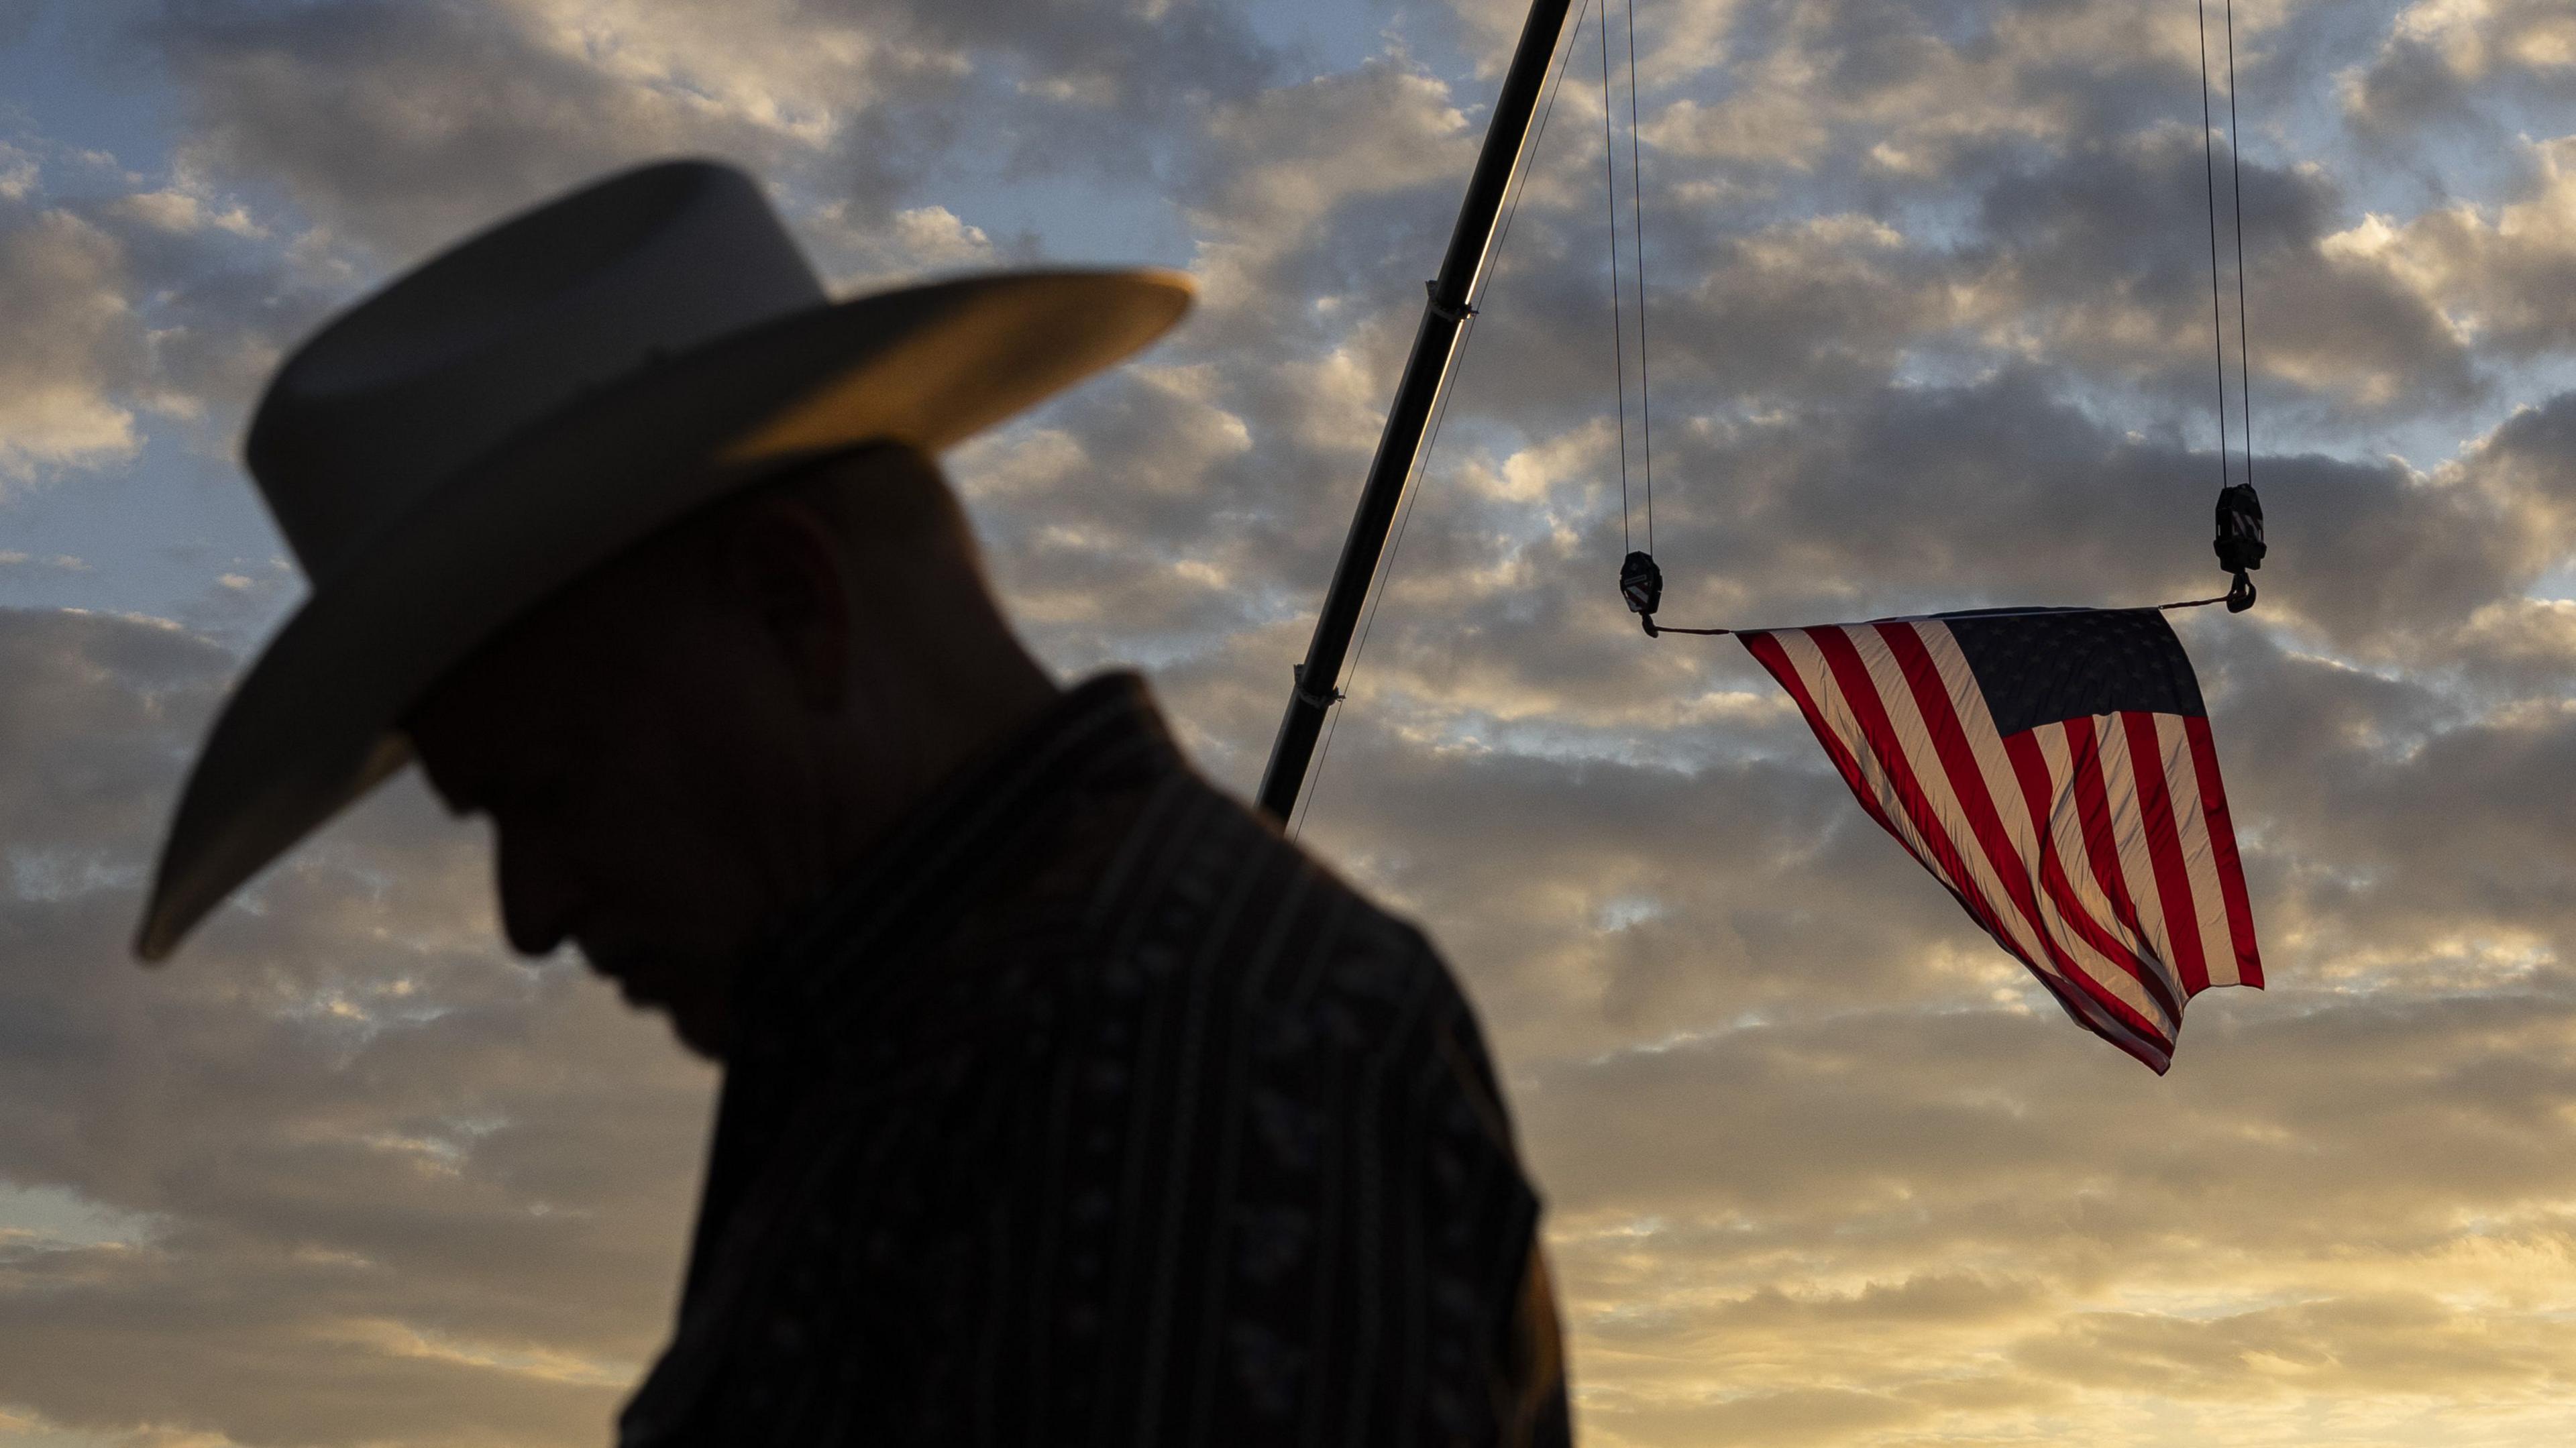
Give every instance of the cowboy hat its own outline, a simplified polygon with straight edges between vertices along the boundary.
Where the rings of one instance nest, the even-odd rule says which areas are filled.
[[[251,420],[245,462],[311,585],[311,594],[251,666],[214,722],[176,811],[134,948],[157,961],[236,887],[410,758],[396,721],[445,673],[516,617],[606,559],[704,503],[801,462],[881,439],[936,451],[1138,351],[1177,321],[1192,294],[1186,277],[1165,271],[1022,271],[971,276],[833,302],[751,177],[724,165],[683,159],[622,172],[540,206],[451,248],[330,322],[280,365]]]

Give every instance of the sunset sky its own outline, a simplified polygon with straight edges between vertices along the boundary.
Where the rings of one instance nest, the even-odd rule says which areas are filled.
[[[1435,938],[1482,1012],[1549,1215],[1584,1441],[1596,1445],[2525,1445],[2576,1442],[2576,351],[2576,10],[2562,0],[2240,0],[2236,22],[2255,439],[2274,552],[2256,612],[2183,614],[2233,796],[2271,988],[2202,996],[2165,1079],[2077,1029],[1850,800],[1784,695],[1728,639],[1642,639],[1614,589],[1622,541],[1596,8],[1544,136],[1316,787],[1303,841]],[[59,0],[0,0],[0,1403],[0,1445],[56,1448],[593,1445],[669,1328],[716,1076],[567,956],[515,961],[494,931],[486,840],[403,776],[288,856],[158,972],[126,956],[151,855],[211,709],[303,588],[236,460],[242,418],[271,365],[325,316],[472,227],[626,162],[688,152],[754,168],[837,291],[1024,261],[1152,261],[1196,274],[1200,309],[1141,361],[949,455],[1014,616],[1059,676],[1141,667],[1205,771],[1251,791],[1520,21],[1516,0]],[[2220,591],[2208,543],[2218,468],[2197,40],[2192,0],[1639,0],[1636,11],[1657,517],[1668,622],[1766,626],[2027,602],[2137,604]],[[1628,224],[1626,10],[1611,10],[1621,226]]]

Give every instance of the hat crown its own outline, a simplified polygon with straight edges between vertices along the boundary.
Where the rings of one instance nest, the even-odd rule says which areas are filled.
[[[679,160],[630,170],[514,217],[440,254],[327,324],[282,365],[253,417],[245,449],[247,466],[308,577],[320,582],[362,544],[480,456],[589,391],[635,374],[660,358],[828,301],[822,284],[751,177],[730,166]]]

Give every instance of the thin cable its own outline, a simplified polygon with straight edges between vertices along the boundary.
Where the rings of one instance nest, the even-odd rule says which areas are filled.
[[[2254,449],[2250,395],[2250,354],[2241,177],[2241,125],[2238,121],[2236,68],[2233,43],[2232,0],[2226,0],[2225,10],[2230,112],[2231,168],[2234,197],[2234,213],[2239,299],[2240,379],[2243,407],[2243,447],[2246,463],[2244,474],[2248,486],[2253,482]]]
[[[1614,346],[1614,383],[1619,409],[1620,474],[1623,512],[1623,552],[1632,548],[1629,526],[1628,448],[1625,428],[1624,373],[1624,341],[1621,319],[1623,303],[1618,264],[1618,244],[1615,209],[1615,172],[1609,60],[1607,45],[1607,0],[1603,1],[1600,28],[1601,72],[1604,113],[1604,155],[1606,201],[1609,224],[1609,244],[1613,310]]]
[[[1385,569],[1369,605],[1345,680],[1346,684],[1355,685],[1361,659],[1376,616],[1386,594],[1415,503],[1428,480],[1428,460],[1455,389],[1454,384],[1443,391],[1425,447],[1423,469],[1409,488],[1400,512]],[[1342,711],[1337,708],[1327,730],[1307,793],[1305,808],[1291,831],[1292,841],[1301,836],[1303,816],[1311,807]],[[1460,342],[1461,350],[1472,333],[1476,321],[1472,315],[1464,325]]]
[[[1367,610],[1343,683],[1354,683],[1380,605],[1393,573],[1413,508],[1428,470],[1478,314],[1471,306],[1418,463],[1416,479],[1406,494],[1387,559]],[[1537,153],[1580,36],[1580,27],[1592,0],[1584,0],[1584,9],[1576,16],[1561,64],[1524,155],[1518,180],[1509,197],[1478,295],[1470,300],[1481,303],[1500,267],[1500,257],[1536,163]],[[1293,841],[1301,837],[1303,821],[1310,814],[1343,710],[1336,706],[1288,833]]]
[[[2213,312],[2213,343],[2217,369],[2220,481],[2223,490],[2227,485],[2229,473],[2229,449],[2224,380],[2223,329],[2219,256],[2215,204],[2214,157],[2214,131],[2209,93],[2209,72],[2206,41],[2205,0],[2195,0],[2200,32],[2200,78],[2204,115],[2205,178],[2207,187]]]
[[[1632,193],[1640,341],[1642,449],[1649,555],[1655,550],[1654,503],[1651,451],[1651,394],[1647,324],[1647,290],[1642,223],[1642,170],[1639,149],[1639,108],[1633,0],[1627,0],[1625,11],[1629,57],[1629,76],[1631,92]]]
[[[1730,636],[1758,633],[1774,633],[1786,631],[1777,627],[1747,629],[1729,628],[1684,628],[1658,625],[1656,635],[1673,634],[1704,636]],[[2132,609],[2102,609],[2097,612],[2151,611],[2171,611],[2209,606],[2228,602],[2229,594],[2169,602]],[[1983,618],[2026,616],[2040,614],[2061,614],[2063,609],[2030,609],[2021,611],[1981,610],[1977,613]],[[1943,618],[1944,614],[1906,616],[1913,618]],[[1879,620],[1875,622],[1891,622],[1897,620]]]

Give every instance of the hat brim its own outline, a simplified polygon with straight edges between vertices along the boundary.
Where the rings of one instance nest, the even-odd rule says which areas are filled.
[[[1193,290],[1181,273],[1128,270],[1020,272],[970,277],[865,296],[760,324],[585,395],[474,463],[360,548],[313,592],[252,665],[214,722],[176,810],[134,949],[143,960],[159,961],[232,891],[411,757],[396,723],[441,675],[546,596],[694,508],[802,460],[879,439],[937,451],[1139,351],[1180,319]]]

